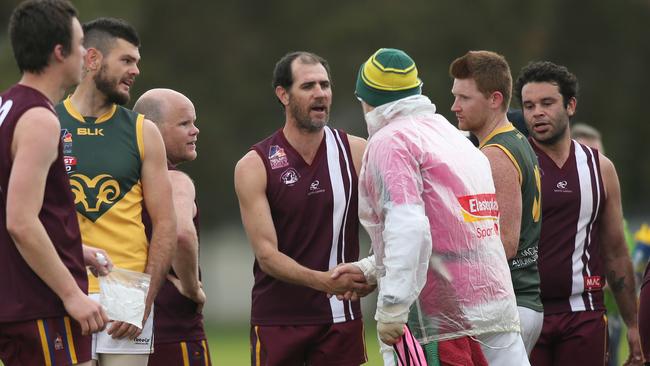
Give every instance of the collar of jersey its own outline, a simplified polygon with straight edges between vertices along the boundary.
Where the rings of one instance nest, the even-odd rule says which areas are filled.
[[[63,103],[65,108],[70,115],[82,123],[86,123],[84,117],[76,110],[72,104],[70,95],[68,96]],[[98,117],[94,123],[97,124],[104,122],[110,119],[114,114],[117,108],[117,104],[113,104],[110,110],[104,114]]]
[[[512,123],[508,122],[507,124],[502,127],[496,129],[491,132],[484,140],[480,142],[479,146],[480,148],[484,146],[487,141],[488,141],[496,135],[502,133],[514,130],[515,129]]]

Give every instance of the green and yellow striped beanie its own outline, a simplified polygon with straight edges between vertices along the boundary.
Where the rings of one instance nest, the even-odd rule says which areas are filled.
[[[356,86],[355,95],[361,100],[371,106],[375,107],[410,96],[421,94],[422,83],[418,76],[417,68],[414,61],[403,51],[397,49],[385,48],[381,48],[372,55],[361,67],[359,71]]]

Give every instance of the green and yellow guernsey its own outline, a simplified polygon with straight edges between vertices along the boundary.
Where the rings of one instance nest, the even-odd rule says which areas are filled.
[[[506,126],[496,129],[480,143],[480,148],[496,147],[502,150],[509,158],[517,170],[521,187],[522,207],[522,214],[519,244],[516,256],[509,261],[509,265],[518,306],[526,307],[539,312],[543,311],[540,295],[540,280],[537,263],[538,255],[538,246],[541,229],[541,178],[538,160],[528,140],[509,122]]]
[[[56,107],[61,124],[64,160],[75,202],[83,243],[92,246],[104,249],[117,267],[143,272],[147,261],[148,244],[142,221],[143,196],[141,180],[141,168],[144,155],[143,135],[142,131],[144,116],[114,104],[109,112],[99,117],[84,117],[74,108],[69,98]],[[89,274],[89,293],[99,293],[98,280]]]

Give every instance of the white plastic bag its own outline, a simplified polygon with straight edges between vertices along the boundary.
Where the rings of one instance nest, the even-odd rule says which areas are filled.
[[[151,275],[145,273],[137,272],[114,267],[108,275],[99,277],[100,291],[100,303],[104,308],[109,318],[114,321],[120,321],[135,325],[142,330],[142,320],[144,316],[145,306],[145,302],[149,287]]]

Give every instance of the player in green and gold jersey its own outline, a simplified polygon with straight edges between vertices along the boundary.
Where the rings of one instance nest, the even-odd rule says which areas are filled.
[[[512,86],[512,78],[508,64],[504,57],[493,52],[485,51],[471,51],[453,62],[450,67],[450,74],[454,79],[452,91],[455,99],[451,109],[457,116],[460,129],[472,132],[479,139],[479,147],[489,160],[492,169],[500,215],[500,234],[508,259],[520,317],[522,337],[529,355],[537,340],[543,326],[543,309],[540,296],[540,282],[537,264],[539,239],[541,228],[540,174],[537,158],[528,141],[508,120],[506,115],[511,96]]]

